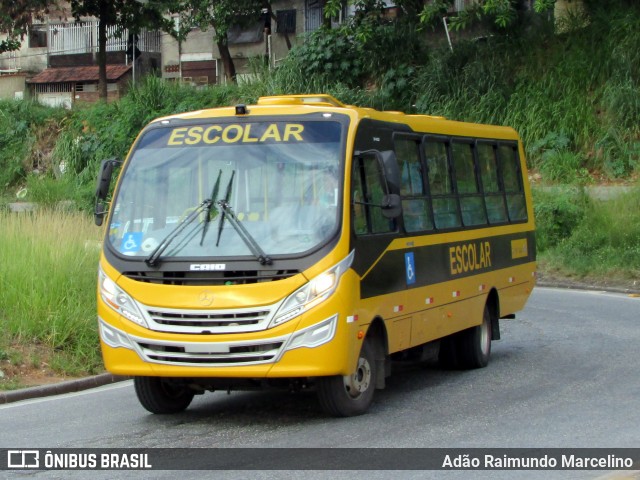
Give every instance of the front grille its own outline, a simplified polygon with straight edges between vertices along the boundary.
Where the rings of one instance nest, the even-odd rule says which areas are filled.
[[[262,342],[258,341],[223,343],[172,343],[151,342],[147,339],[133,338],[137,351],[145,361],[172,365],[217,366],[251,365],[264,363],[275,362],[279,355],[285,342],[285,338],[270,339]]]
[[[266,329],[271,319],[272,308],[254,309],[210,310],[200,310],[202,311],[167,309],[161,310],[156,308],[152,309],[147,307],[146,311],[151,329],[157,331],[177,333],[206,334],[251,332]]]
[[[289,278],[299,273],[299,270],[250,270],[248,271],[172,271],[144,272],[124,272],[124,276],[138,282],[172,285],[201,286],[239,285],[277,281]]]
[[[265,317],[269,314],[269,310],[263,311],[239,313],[205,314],[197,314],[171,313],[155,311],[149,311],[149,314],[153,317],[156,322],[167,325],[198,326],[203,326],[212,327],[234,325],[253,325],[259,323],[260,319]]]

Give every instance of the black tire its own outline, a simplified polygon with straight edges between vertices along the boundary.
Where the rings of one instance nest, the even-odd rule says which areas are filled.
[[[440,366],[446,369],[454,369],[458,368],[458,357],[456,349],[456,342],[455,342],[457,333],[443,338],[440,342],[440,346],[439,350],[438,359]]]
[[[347,376],[318,377],[317,388],[319,401],[323,409],[331,415],[339,417],[357,416],[365,413],[368,409],[372,402],[376,386],[377,368],[373,346],[366,339],[360,352],[357,369],[353,375]]]
[[[491,316],[488,305],[485,305],[482,324],[460,332],[457,342],[457,352],[459,367],[465,369],[485,368],[489,362],[491,351],[492,328],[491,323]]]
[[[194,392],[185,387],[176,386],[159,377],[134,377],[134,386],[136,394],[140,403],[145,409],[154,414],[164,414],[177,413],[185,410],[190,404],[194,396]]]
[[[492,329],[491,314],[488,305],[485,305],[482,323],[478,326],[470,328],[454,334],[442,339],[440,344],[439,361],[440,365],[445,368],[456,369],[473,369],[486,367],[489,362],[491,350]]]

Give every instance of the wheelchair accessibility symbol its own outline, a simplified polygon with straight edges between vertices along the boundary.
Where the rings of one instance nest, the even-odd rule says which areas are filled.
[[[136,252],[140,250],[142,241],[143,233],[141,232],[131,232],[133,233],[128,233],[123,237],[120,249],[121,252],[125,254],[131,254]]]
[[[405,253],[406,280],[407,285],[411,285],[416,282],[416,278],[415,265],[414,256],[413,252]]]

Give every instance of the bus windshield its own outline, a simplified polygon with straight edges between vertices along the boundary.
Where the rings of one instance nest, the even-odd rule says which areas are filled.
[[[108,239],[112,247],[122,255],[147,258],[161,250],[163,259],[246,256],[253,254],[252,243],[268,256],[300,254],[320,246],[335,234],[339,226],[342,176],[342,124],[334,121],[269,121],[246,123],[221,122],[217,120],[206,124],[171,126],[151,129],[142,136],[131,155],[114,201]]]

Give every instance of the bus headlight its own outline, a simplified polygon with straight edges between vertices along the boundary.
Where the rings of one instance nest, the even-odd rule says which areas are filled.
[[[287,297],[276,313],[269,327],[273,327],[295,318],[304,312],[314,307],[325,300],[333,294],[343,273],[347,271],[353,260],[353,251],[348,256],[339,263],[316,277]]]
[[[146,322],[135,303],[128,294],[124,291],[100,269],[99,272],[99,290],[102,300],[115,311],[127,319],[145,328],[149,328]]]

